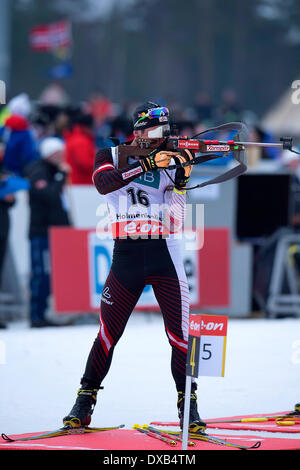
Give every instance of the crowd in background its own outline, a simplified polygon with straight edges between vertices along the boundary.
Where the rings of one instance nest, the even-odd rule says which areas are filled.
[[[132,113],[137,104],[133,101],[128,101],[122,104],[113,103],[99,91],[92,93],[85,102],[73,104],[59,83],[52,83],[43,92],[38,100],[31,100],[25,92],[15,97],[0,109],[0,276],[3,268],[9,230],[9,210],[15,204],[17,190],[24,189],[29,191],[30,219],[29,236],[31,249],[30,314],[31,326],[48,326],[49,322],[45,318],[48,297],[50,292],[49,271],[46,261],[49,250],[48,229],[51,225],[71,225],[68,209],[64,199],[64,188],[66,184],[85,185],[92,184],[92,174],[95,154],[99,148],[124,142],[132,138]],[[242,108],[233,90],[224,90],[221,102],[216,106],[205,92],[199,92],[190,106],[182,106],[169,96],[168,101],[156,99],[169,108],[174,132],[190,137],[210,127],[228,122],[245,121],[250,128],[250,139],[258,141],[267,141],[273,137],[261,129],[254,114]],[[273,159],[279,156],[271,149],[255,149],[250,156],[249,164],[254,165],[261,159]]]
[[[73,104],[60,84],[54,82],[44,90],[38,100],[31,100],[25,92],[11,99],[8,105],[4,105],[0,111],[0,138],[2,149],[0,160],[4,169],[15,174],[22,175],[24,167],[31,160],[39,157],[39,146],[43,139],[50,136],[54,136],[63,140],[65,144],[65,161],[70,165],[70,184],[91,184],[91,173],[96,148],[114,145],[116,141],[123,142],[131,138],[132,130],[132,113],[137,104],[133,101],[127,101],[121,104],[112,102],[99,91],[94,92],[84,102]],[[183,106],[170,96],[167,100],[157,99],[161,104],[168,107],[170,111],[171,121],[179,135],[184,135],[190,137],[207,128],[227,122],[243,121],[251,127],[250,139],[258,141],[268,141],[271,136],[259,126],[257,118],[253,112],[243,109],[234,91],[230,89],[223,91],[221,102],[216,105],[205,92],[199,92],[195,97],[192,104],[188,106]],[[275,158],[276,154],[269,149],[262,152],[261,158]]]

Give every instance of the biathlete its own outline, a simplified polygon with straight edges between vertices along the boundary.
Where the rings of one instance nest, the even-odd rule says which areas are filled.
[[[101,149],[96,155],[93,176],[93,182],[100,194],[104,195],[109,208],[114,244],[113,258],[111,268],[102,292],[100,311],[100,329],[89,354],[75,403],[69,414],[62,419],[65,426],[76,427],[89,425],[96,402],[97,394],[110,367],[115,346],[122,335],[128,320],[138,301],[146,285],[151,285],[162,313],[166,333],[172,349],[171,362],[171,370],[178,394],[177,408],[181,427],[183,423],[189,314],[189,290],[177,239],[174,235],[179,226],[183,224],[186,193],[185,187],[190,177],[192,165],[171,170],[170,174],[175,184],[170,186],[170,178],[166,172],[156,170],[167,169],[172,158],[182,163],[193,158],[189,150],[183,155],[176,152],[160,151],[153,156],[135,160],[125,168],[118,168],[117,147]],[[170,132],[169,113],[168,109],[152,102],[147,102],[136,108],[133,118],[134,124],[134,140],[128,145],[136,145],[136,139],[145,138],[150,140],[150,148],[156,148],[163,142],[165,134]],[[192,383],[189,432],[203,432],[206,427],[197,410],[196,383]],[[141,236],[145,222],[149,229],[147,237]],[[164,224],[164,215],[160,212],[168,212],[168,223]],[[151,227],[154,227],[155,236],[151,236]],[[162,206],[167,211],[159,211]]]

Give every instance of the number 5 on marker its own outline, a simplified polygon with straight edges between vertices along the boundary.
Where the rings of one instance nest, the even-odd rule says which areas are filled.
[[[212,376],[217,377],[224,376],[225,370],[226,343],[227,337],[227,324],[228,316],[206,315],[191,315],[190,319],[188,349],[186,373],[190,377],[207,376]]]
[[[203,315],[190,315],[189,328],[188,348],[186,368],[186,377],[183,426],[182,441],[182,449],[187,451],[187,445],[189,422],[190,402],[189,398],[191,394],[192,377],[205,376],[224,376],[227,324],[227,317],[223,316]]]

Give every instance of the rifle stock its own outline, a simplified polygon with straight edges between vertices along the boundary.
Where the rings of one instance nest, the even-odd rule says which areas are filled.
[[[184,154],[184,150],[188,150],[194,154],[204,154],[209,157],[203,161],[208,161],[211,154],[211,159],[226,155],[232,151],[240,150],[244,150],[244,145],[235,145],[234,141],[222,142],[211,140],[190,139],[185,137],[179,137],[177,138],[168,138],[164,144],[162,149],[160,146],[157,151],[165,150],[170,151],[175,151],[178,153]],[[130,157],[139,159],[147,157],[151,152],[155,153],[155,148],[151,147],[151,141],[147,139],[137,139],[136,145],[130,145],[122,144],[117,147],[117,165],[119,169],[124,168],[130,165],[129,160]],[[215,156],[216,152],[223,154]]]
[[[200,188],[209,184],[217,184],[239,176],[247,170],[247,158],[246,151],[248,147],[256,146],[259,147],[275,147],[288,150],[300,156],[300,152],[292,147],[292,139],[288,137],[281,138],[279,142],[274,143],[270,142],[249,142],[247,127],[242,122],[234,122],[225,124],[201,132],[191,138],[185,137],[166,137],[156,148],[152,139],[135,139],[134,144],[122,144],[118,146],[116,150],[117,162],[117,167],[121,169],[130,166],[129,158],[141,159],[163,150],[174,151],[183,155],[185,150],[189,150],[193,155],[193,159],[180,164],[177,163],[169,165],[168,169],[171,170],[188,165],[194,165],[199,164],[222,157],[231,155],[234,159],[237,165],[214,178],[192,187],[186,188],[188,190]],[[210,137],[217,133],[221,136],[234,134],[231,140],[214,140],[202,138],[206,135]]]

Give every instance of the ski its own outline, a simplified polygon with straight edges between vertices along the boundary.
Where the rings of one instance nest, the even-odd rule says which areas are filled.
[[[111,427],[79,427],[75,428],[67,427],[63,427],[56,430],[44,433],[21,438],[12,438],[3,433],[1,435],[2,439],[8,442],[25,441],[42,439],[69,435],[90,433],[106,431],[119,429],[124,427],[126,425],[122,424],[122,425]]]
[[[227,446],[228,447],[237,448],[241,450],[243,450],[258,449],[261,445],[261,441],[259,441],[255,442],[252,446],[248,446],[242,445],[213,436],[210,435],[205,433],[201,433],[197,434],[190,434],[189,436],[193,439],[198,440],[196,439],[200,440],[214,444]]]
[[[250,418],[244,418],[228,420],[211,420],[207,421],[207,424],[238,423],[252,423],[267,422],[271,421],[282,422],[289,422],[293,420],[294,425],[296,421],[297,422],[300,422],[300,417],[298,417],[291,415],[279,415],[275,416],[262,417]]]
[[[137,424],[135,424],[132,428],[137,431],[143,433],[148,436],[159,440],[171,446],[177,446],[177,443],[175,439],[175,436],[171,436],[167,437],[164,436],[149,430],[145,429]]]
[[[243,418],[231,419],[224,419],[214,420],[208,419],[206,424],[239,423],[249,423],[253,422],[254,423],[272,421],[291,421],[300,422],[300,415],[298,411],[293,411],[295,412],[290,412],[285,414],[271,415],[267,416]],[[156,426],[179,426],[179,422],[167,422],[153,421],[149,424]]]
[[[279,419],[277,420],[276,421],[276,425],[279,426],[290,426],[299,425],[300,423],[300,421],[299,420],[295,421],[294,419],[294,421],[284,420]]]
[[[237,448],[243,450],[258,449],[261,445],[261,441],[259,441],[255,442],[252,446],[247,446],[239,444],[207,434],[208,433],[200,433],[196,434],[192,433],[189,433],[189,438],[195,440],[200,440],[214,444],[227,446],[228,447]],[[170,436],[176,435],[180,436],[181,433],[177,431],[167,431]],[[165,432],[165,431],[155,428],[158,432],[160,431]]]
[[[269,415],[254,417],[248,417],[229,420],[209,420],[209,424],[230,423],[245,423],[249,422],[250,423],[272,421],[282,421],[280,422],[289,421],[293,421],[297,422],[300,421],[300,415],[299,404],[296,404],[294,410],[290,412],[284,413],[286,414]]]
[[[149,429],[149,431],[153,432],[162,436],[170,439],[170,438],[180,442],[182,442],[182,438],[178,435],[173,434],[173,435],[168,434],[166,431],[160,430],[151,426],[147,425],[144,425],[143,428],[145,429]],[[196,445],[195,442],[188,440],[187,444],[191,447]]]

